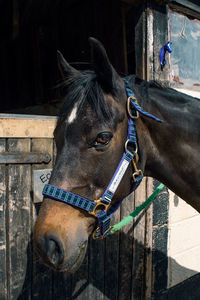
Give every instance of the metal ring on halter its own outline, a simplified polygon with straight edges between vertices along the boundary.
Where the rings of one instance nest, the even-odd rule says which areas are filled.
[[[104,236],[103,236],[99,234],[99,236],[95,236],[97,235],[95,234],[99,232],[100,234],[100,229],[101,228],[97,227],[92,234],[93,239],[95,240],[99,239],[103,239]]]
[[[129,139],[127,139],[125,143],[125,149],[126,153],[127,151],[131,152],[131,153],[136,155],[137,154],[138,148],[137,143],[132,141]],[[128,150],[128,143],[132,143],[135,147],[136,148],[132,151]]]
[[[114,227],[112,226],[111,226],[107,229],[109,230],[107,230],[102,234],[98,236],[96,236],[94,235],[98,232],[100,232],[100,228],[98,227],[96,228],[92,235],[93,239],[95,240],[99,239],[103,239],[108,232],[112,230],[111,229]]]
[[[135,101],[137,104],[137,98],[133,96],[129,96],[131,97],[128,97],[127,102],[127,109],[129,116],[133,119],[138,119],[139,117],[139,113],[136,109],[135,111],[136,115],[133,115],[131,111],[130,104],[131,106],[131,99]]]

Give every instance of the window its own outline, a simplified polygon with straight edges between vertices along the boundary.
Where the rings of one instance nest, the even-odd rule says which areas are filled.
[[[172,43],[172,49],[173,51],[170,56],[170,80],[173,86],[178,89],[191,95],[196,97],[200,97],[200,20],[194,19],[193,20],[180,13],[170,10],[169,11],[169,36]]]

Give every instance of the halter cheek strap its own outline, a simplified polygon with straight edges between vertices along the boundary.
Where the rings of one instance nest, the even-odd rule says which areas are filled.
[[[128,119],[128,132],[127,139],[125,143],[125,149],[124,153],[112,178],[109,184],[101,198],[97,200],[93,201],[81,196],[54,186],[50,184],[46,184],[43,191],[43,195],[50,198],[57,200],[81,209],[87,211],[91,215],[95,216],[98,222],[97,227],[93,234],[93,239],[103,238],[110,234],[112,228],[110,225],[111,221],[111,217],[121,204],[122,200],[117,203],[111,204],[112,199],[123,177],[131,162],[132,162],[133,166],[133,182],[132,191],[134,191],[139,185],[143,178],[142,171],[137,169],[138,154],[137,153],[137,140],[136,127],[135,120],[139,117],[139,113],[154,120],[158,122],[162,122],[161,120],[150,114],[146,112],[137,104],[137,100],[134,95],[130,85],[128,81],[124,78],[124,82],[126,87],[126,91],[128,99],[127,103]]]

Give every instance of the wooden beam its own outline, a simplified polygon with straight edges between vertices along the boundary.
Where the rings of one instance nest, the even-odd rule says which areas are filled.
[[[194,11],[200,14],[200,2],[197,3],[199,4],[196,4],[190,1],[186,0],[171,0],[173,1],[169,1],[169,3],[177,5],[177,4],[181,6],[181,7],[185,9],[186,8]],[[199,16],[200,18],[200,15]]]
[[[200,19],[200,12],[199,12],[192,10],[191,9],[184,6],[178,5],[180,4],[175,4],[175,0],[173,3],[169,3],[169,8],[188,17],[192,19]],[[199,9],[200,11],[200,6]]]
[[[56,125],[57,118],[55,117],[39,116],[17,115],[12,115],[0,114],[0,137],[3,138],[35,138],[33,137],[42,138],[53,138],[53,132]]]
[[[46,163],[50,162],[51,158],[49,154],[47,153],[22,152],[18,153],[12,152],[14,153],[8,152],[2,152],[4,153],[0,153],[0,164],[37,164]]]

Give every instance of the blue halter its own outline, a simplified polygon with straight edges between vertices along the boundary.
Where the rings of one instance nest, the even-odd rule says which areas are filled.
[[[111,221],[111,217],[121,204],[122,200],[117,203],[111,204],[112,199],[128,167],[131,162],[133,163],[133,167],[134,171],[133,176],[133,182],[132,191],[134,191],[139,185],[143,178],[142,170],[138,170],[136,165],[138,160],[137,147],[137,142],[136,125],[135,120],[139,117],[139,113],[154,120],[158,122],[162,122],[161,120],[150,114],[146,112],[137,104],[136,99],[130,85],[124,77],[124,81],[126,88],[126,92],[128,99],[127,103],[128,119],[128,132],[127,139],[125,143],[125,150],[120,162],[109,184],[101,198],[97,200],[93,201],[81,196],[62,189],[57,187],[50,184],[46,184],[43,191],[43,195],[50,198],[63,202],[86,211],[97,218],[97,227],[93,233],[93,239],[103,238],[107,236],[110,232],[112,227],[110,225]]]

